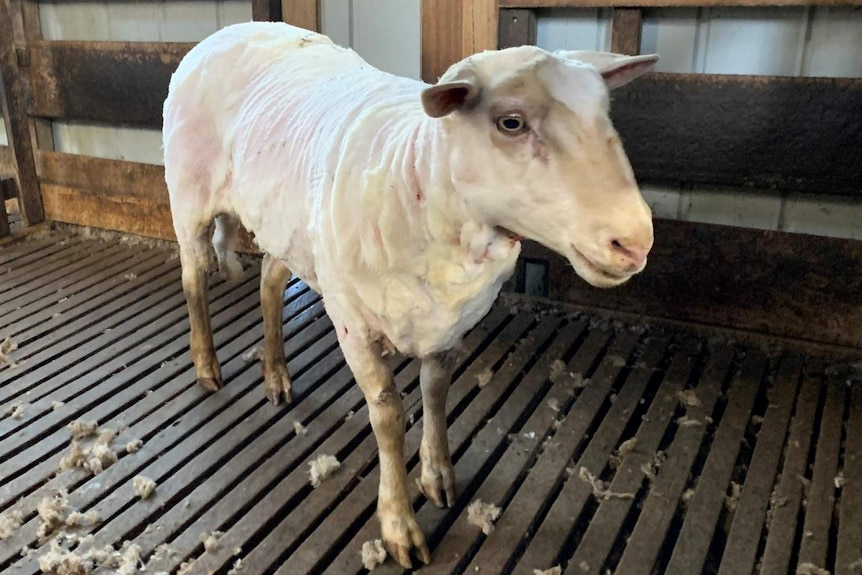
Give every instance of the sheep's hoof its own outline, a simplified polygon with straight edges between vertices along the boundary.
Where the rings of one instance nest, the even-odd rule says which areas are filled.
[[[438,508],[453,507],[456,497],[455,478],[454,471],[450,463],[437,469],[430,470],[423,464],[422,474],[421,478],[416,478],[416,484],[421,493]]]
[[[265,370],[264,374],[265,386],[265,394],[268,400],[275,406],[279,405],[282,399],[288,404],[292,402],[292,384],[291,379],[285,367],[281,365],[281,369]]]
[[[223,384],[220,378],[198,378],[198,382],[200,386],[207,391],[211,392],[215,392],[222,388]]]
[[[382,537],[384,545],[389,553],[403,568],[408,569],[412,568],[412,563],[410,557],[411,550],[415,548],[419,558],[425,565],[430,564],[431,560],[430,554],[423,533],[415,520],[412,516],[408,518],[397,517],[390,520],[382,516]]]

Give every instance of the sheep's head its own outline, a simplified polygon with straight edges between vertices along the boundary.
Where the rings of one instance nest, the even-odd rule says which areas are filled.
[[[453,182],[476,218],[509,232],[538,242],[567,258],[581,277],[598,288],[618,286],[643,269],[653,242],[652,214],[642,197],[624,150],[609,118],[609,91],[625,84],[651,69],[659,57],[652,55],[630,57],[604,52],[548,52],[531,46],[481,53],[452,66],[437,84],[426,89],[422,98],[427,115],[439,119],[449,136]]]

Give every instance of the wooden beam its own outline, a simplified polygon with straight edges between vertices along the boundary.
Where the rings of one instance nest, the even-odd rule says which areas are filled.
[[[19,204],[23,221],[27,227],[40,222],[45,218],[35,166],[34,149],[26,109],[26,101],[25,78],[18,67],[18,59],[14,41],[11,5],[9,0],[0,0],[0,82],[3,88],[6,107],[6,130],[14,157],[20,192],[19,197]]]
[[[169,199],[163,167],[157,165],[54,152],[43,151],[37,154],[37,168],[41,183],[63,187],[81,189],[104,196],[120,198],[134,198],[156,203],[168,203]]]
[[[319,0],[281,0],[281,12],[283,21],[293,25],[317,32],[321,30],[319,7]]]
[[[37,43],[42,40],[41,21],[38,0],[14,0],[19,4],[20,12],[21,32],[16,31],[19,49],[26,49],[26,45]],[[31,128],[36,148],[46,150],[53,150],[55,146],[53,131],[53,122],[47,119],[39,118],[31,118]]]
[[[0,145],[0,177],[7,177],[16,175],[16,170],[12,153],[11,148],[5,145]],[[2,109],[0,109],[0,114],[2,114]]]
[[[437,79],[446,71],[448,67],[462,58],[462,34],[463,8],[461,0],[421,0],[421,76],[424,81],[430,83],[436,83]]]
[[[461,57],[464,58],[482,51],[497,49],[499,41],[498,22],[498,6],[496,0],[464,0],[462,12],[462,36]]]
[[[499,47],[500,49],[525,45],[535,45],[537,40],[537,19],[535,11],[523,9],[501,9],[499,12]]]
[[[611,51],[619,54],[634,55],[640,54],[642,26],[642,10],[635,8],[615,8],[613,11],[612,34],[611,39]]]
[[[862,241],[748,229],[689,222],[657,220],[655,224],[655,244],[644,271],[622,286],[610,289],[595,289],[575,275],[570,265],[558,256],[533,243],[525,244],[522,256],[545,258],[549,261],[550,298],[558,301],[657,318],[743,330],[815,343],[862,349],[862,308],[859,304],[859,295],[862,291]]]
[[[163,166],[46,151],[38,154],[37,159],[47,218],[56,221],[170,240],[175,239]],[[250,234],[240,227],[237,251],[249,253],[258,253]]]
[[[120,197],[97,193],[81,189],[64,187],[51,184],[43,184],[43,196],[46,216],[49,220],[133,234],[160,239],[175,240],[169,203],[136,197]]]
[[[862,156],[862,79],[809,78],[695,74],[654,74],[641,78],[614,92],[611,111],[612,119],[639,180],[652,183],[696,183],[862,196],[859,180],[859,160]]]
[[[282,21],[282,0],[252,0],[252,18],[256,21],[271,21],[275,22]]]
[[[619,7],[695,7],[724,6],[749,6],[753,7],[772,6],[809,6],[813,5],[830,6],[862,6],[862,0],[499,0],[499,7],[504,8],[559,8],[563,7],[572,8]]]
[[[127,42],[41,42],[30,47],[30,73],[33,101],[31,111],[32,115],[47,118],[70,119],[158,128],[162,125],[162,110],[170,78],[184,55],[193,47],[193,43]]]

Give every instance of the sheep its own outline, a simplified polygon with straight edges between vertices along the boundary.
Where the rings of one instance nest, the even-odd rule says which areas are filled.
[[[252,233],[262,254],[260,295],[265,337],[261,355],[266,397],[274,404],[292,399],[283,346],[282,317],[284,288],[293,274],[321,295],[346,361],[364,395],[379,451],[380,474],[377,514],[385,547],[400,565],[410,568],[412,551],[427,565],[430,553],[409,502],[404,455],[405,411],[384,355],[393,351],[421,359],[420,380],[424,411],[419,489],[437,507],[452,506],[456,497],[455,476],[448,449],[445,406],[461,337],[487,314],[517,262],[523,237],[537,242],[564,256],[587,283],[604,288],[618,286],[643,269],[653,242],[652,218],[608,115],[610,91],[653,69],[658,55],[625,56],[606,52],[550,52],[531,45],[479,53],[453,64],[435,84],[394,76],[374,68],[350,49],[335,45],[327,36],[281,23],[254,22],[227,26],[199,43],[185,56],[172,76],[163,112],[164,165],[191,326],[190,351],[200,386],[216,392],[223,384],[209,322],[206,279],[211,241],[220,273],[232,281],[244,271],[234,252],[239,224]]]

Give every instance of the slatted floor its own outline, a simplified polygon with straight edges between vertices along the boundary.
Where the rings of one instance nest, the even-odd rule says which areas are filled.
[[[559,565],[565,574],[795,573],[862,572],[862,392],[848,364],[664,329],[611,324],[589,317],[499,304],[467,338],[448,404],[449,431],[460,496],[453,510],[437,510],[412,489],[414,508],[432,549],[434,563],[420,573],[528,574]],[[285,346],[295,385],[293,405],[274,408],[264,400],[259,365],[245,355],[262,341],[256,266],[238,286],[211,281],[215,336],[227,386],[212,396],[197,387],[187,354],[188,327],[176,256],[164,248],[57,233],[0,247],[0,338],[11,337],[20,347],[12,356],[19,366],[0,368],[0,510],[7,519],[20,512],[23,523],[0,543],[0,572],[27,575],[40,573],[38,558],[50,549],[49,541],[39,541],[37,504],[64,489],[70,511],[98,512],[96,525],[58,530],[75,536],[62,544],[82,554],[91,546],[138,544],[148,573],[171,572],[268,574],[353,574],[363,572],[359,549],[379,534],[374,512],[378,475],[375,445],[361,394],[352,382],[319,297],[297,282],[285,291]],[[120,432],[111,444],[120,459],[95,477],[82,469],[58,472],[60,460],[70,449],[69,421],[91,419]],[[393,359],[409,420],[406,445],[411,482],[416,477],[422,413],[416,360]],[[503,509],[490,536],[467,521],[467,505],[476,498]],[[343,468],[316,489],[309,485],[308,462],[320,453],[338,456]],[[140,500],[132,487],[137,474],[156,480],[155,495]],[[205,549],[200,535],[220,531],[217,548]],[[401,573],[390,559],[374,573]],[[126,451],[133,439],[144,440],[140,451]],[[295,435],[294,421],[307,427],[307,435]]]

